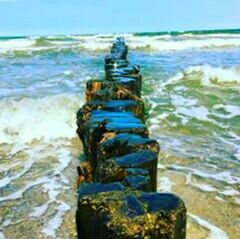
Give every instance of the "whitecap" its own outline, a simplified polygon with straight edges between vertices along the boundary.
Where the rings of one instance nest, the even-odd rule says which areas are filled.
[[[226,68],[218,67],[214,67],[206,64],[204,65],[200,65],[187,67],[186,69],[180,72],[178,72],[172,77],[162,84],[160,89],[180,81],[186,80],[190,80],[194,79],[199,80],[199,81],[202,85],[207,86],[218,84],[238,83],[239,85],[240,81],[240,68],[238,67],[230,67]]]
[[[77,111],[83,102],[82,96],[71,94],[60,94],[62,95],[49,96],[42,98],[34,99],[28,98],[24,98],[20,100],[14,100],[8,99],[0,101],[0,108],[1,112],[0,121],[0,137],[2,143],[17,144],[31,143],[31,141],[35,139],[47,141],[60,138],[73,138],[75,135],[75,131],[76,125],[75,121],[76,116],[75,115]]]
[[[54,49],[57,50],[62,49],[81,48],[92,51],[101,50],[108,50],[116,36],[121,36],[125,38],[128,44],[131,49],[146,49],[152,51],[179,51],[191,49],[197,50],[202,49],[208,50],[209,49],[240,47],[240,34],[224,34],[202,35],[187,34],[180,36],[163,35],[161,36],[139,36],[128,33],[124,33],[122,34],[107,34],[85,35],[50,36],[45,36],[44,39],[49,43],[45,45],[41,46],[41,44],[36,46],[35,43],[41,37],[37,36],[20,39],[0,40],[0,53],[12,53],[19,50],[21,51],[32,52],[44,50],[50,50]],[[66,40],[68,38],[72,39],[70,41]]]

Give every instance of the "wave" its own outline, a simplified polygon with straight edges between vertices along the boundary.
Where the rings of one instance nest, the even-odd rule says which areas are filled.
[[[190,157],[196,157],[196,155],[203,157],[208,156],[207,151],[211,154],[211,158],[218,158],[235,162],[239,162],[240,155],[239,140],[239,122],[240,116],[239,98],[240,82],[240,67],[230,67],[226,68],[207,65],[189,66],[184,70],[177,73],[165,81],[158,80],[157,76],[154,86],[156,88],[147,96],[146,96],[151,105],[149,112],[149,126],[150,132],[158,138],[160,142],[164,142],[162,147],[167,150],[175,152],[179,155]],[[194,144],[195,149],[191,150]]]
[[[182,71],[177,73],[176,75],[169,79],[164,83],[165,86],[172,83],[185,80],[197,80],[201,82],[201,84],[206,86],[213,85],[222,85],[226,84],[229,85],[234,84],[234,86],[237,86],[240,82],[240,67],[231,67],[227,68],[219,67],[214,67],[206,64],[206,65],[191,66]]]
[[[37,47],[50,46],[52,45],[46,37],[40,37],[36,39],[34,45],[35,46]]]
[[[238,34],[240,33],[240,29],[220,29],[218,30],[204,30],[186,31],[174,31],[156,32],[146,32],[134,33],[134,36],[156,36],[169,35],[173,36],[190,35],[188,34],[197,35],[208,35],[215,34],[213,35],[220,34]]]
[[[125,37],[131,50],[135,50],[152,52],[159,51],[178,51],[195,49],[193,50],[206,50],[240,47],[240,36],[237,32],[229,34],[230,33],[225,32],[221,34],[208,34],[204,35],[200,34],[193,34],[189,32],[189,33],[173,35],[175,34],[120,34],[117,36],[121,36]],[[77,35],[55,36],[33,37],[29,37],[25,38],[21,37],[17,38],[7,38],[9,39],[0,38],[0,55],[14,55],[14,52],[22,52],[24,51],[32,54],[43,50],[54,51],[64,49],[79,49],[89,51],[108,51],[113,41],[117,35],[114,34],[99,34],[95,35]],[[19,55],[24,55],[23,53]]]
[[[6,99],[0,101],[0,108],[1,112],[0,121],[0,133],[1,143],[16,144],[23,144],[30,143],[34,140],[40,140],[49,141],[60,138],[67,138],[69,139],[75,137],[75,114],[83,101],[82,97],[74,94],[60,94],[62,95],[50,96],[36,99],[24,98],[20,100]]]
[[[180,51],[192,49],[197,50],[204,50],[224,48],[228,48],[239,47],[240,45],[239,37],[237,38],[227,37],[229,38],[221,37],[209,37],[202,38],[190,36],[191,37],[186,37],[178,39],[175,38],[170,36],[169,38],[163,37],[165,38],[155,37],[141,37],[133,38],[128,41],[131,48],[140,50],[144,50],[147,48],[151,50],[152,51]]]

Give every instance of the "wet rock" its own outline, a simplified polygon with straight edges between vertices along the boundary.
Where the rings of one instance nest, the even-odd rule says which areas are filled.
[[[115,68],[114,65],[116,66],[116,64],[120,65],[120,66],[124,67],[128,66],[128,62],[129,63],[127,59],[122,59],[118,57],[119,56],[112,54],[110,54],[106,56],[105,59],[105,66],[109,66],[107,65],[111,66],[111,65],[114,67],[109,67],[109,69],[114,68]]]
[[[127,175],[132,176],[149,176],[149,174],[148,170],[140,168],[126,168],[125,170],[127,174]]]
[[[141,96],[141,79],[137,79],[125,77],[117,77],[110,82],[109,81],[93,80],[88,81],[87,84],[86,97],[87,101],[99,98],[103,100],[112,99],[120,99],[118,98],[124,99],[124,95],[127,95],[127,98],[137,99],[139,98],[136,98]],[[110,95],[112,94],[113,96]]]
[[[97,159],[98,162],[95,174],[95,180],[99,182],[106,183],[120,181],[126,180],[124,181],[129,185],[136,185],[132,188],[141,189],[145,191],[156,191],[157,164],[158,158],[158,154],[154,153],[150,151],[139,151],[139,152],[128,154],[121,157],[110,158],[101,160]],[[148,173],[148,175],[138,175],[136,170],[134,175],[129,176],[128,168],[135,169],[145,169]],[[140,184],[143,184],[144,186],[140,188]],[[139,183],[139,187],[136,186]]]
[[[142,80],[141,75],[140,74],[139,77],[132,77],[134,78],[124,76],[120,77],[112,77],[111,80],[118,83],[120,85],[125,87],[134,94],[138,96],[139,97],[141,97]]]
[[[127,77],[139,79],[140,77],[140,67],[137,65],[129,67],[115,68],[117,69],[110,69],[106,71],[106,80],[112,80],[117,77]]]
[[[125,188],[122,184],[117,182],[117,183],[106,184],[96,183],[85,183],[81,184],[79,188],[78,189],[78,198],[83,198],[81,197],[87,196],[94,195],[101,192],[106,192],[117,191],[125,189]]]
[[[122,186],[118,184],[107,184],[103,185],[99,184],[84,184],[83,189],[79,188],[78,208],[76,216],[76,219],[78,231],[78,238],[83,239],[107,239],[111,238],[118,239],[131,239],[135,238],[142,239],[185,239],[186,210],[182,201],[176,196],[171,194],[145,193],[138,191],[127,190]]]
[[[117,40],[113,45],[111,49],[111,54],[106,56],[105,59],[105,65],[108,64],[112,64],[117,62],[118,61],[127,61],[127,58],[128,48],[124,41],[120,40]]]
[[[147,192],[151,192],[152,190],[151,181],[150,183],[150,178],[149,176],[135,175],[137,176],[132,176],[126,177],[126,178],[123,182],[123,184],[135,190],[139,190]]]
[[[80,166],[77,167],[78,176],[77,181],[77,185],[78,187],[81,183],[86,182],[92,182],[93,180],[93,169],[89,161],[85,160],[86,161],[81,162]]]
[[[111,49],[111,53],[115,55],[117,58],[122,59],[126,59],[128,51],[128,48],[126,44],[125,43],[124,39],[120,38],[119,37],[113,45]]]
[[[127,60],[123,59],[117,59],[112,55],[108,55],[107,57],[106,55],[105,62],[105,71],[112,69],[120,68],[122,67],[126,67],[130,64],[129,63]]]
[[[97,144],[101,143],[108,139],[109,133],[112,136],[122,133],[129,133],[138,134],[142,136],[148,136],[148,131],[146,127],[141,120],[137,118],[130,112],[111,112],[100,110],[96,110],[91,112],[78,119],[77,124],[78,122],[78,128],[77,132],[82,140],[87,158],[91,161],[91,162],[95,170],[96,161],[95,163]]]
[[[152,213],[157,212],[161,212],[162,215],[165,216],[166,220],[161,222],[167,226],[168,227],[170,236],[169,234],[167,237],[160,237],[158,238],[162,238],[185,239],[186,235],[186,208],[184,202],[177,196],[173,194],[165,193],[144,193],[140,196],[140,200],[148,205],[148,212]]]
[[[107,88],[94,92],[87,92],[87,99],[100,100],[140,100],[140,99],[137,95],[133,94],[130,90],[123,86],[114,84],[112,85],[111,85]]]
[[[106,100],[108,101],[100,100],[91,100],[86,103],[77,113],[77,119],[79,119],[83,117],[83,115],[94,110],[102,110],[116,112],[124,112],[128,111],[132,112],[135,116],[143,120],[144,122],[144,105],[142,101],[140,100],[134,100],[136,101],[130,100]]]
[[[107,140],[98,145],[97,154],[99,156],[97,156],[99,160],[103,160],[105,158],[110,158],[116,156],[122,156],[131,153],[139,151],[148,150],[154,153],[158,154],[159,152],[159,145],[157,141],[152,139],[146,138],[139,135],[134,134],[130,134],[122,133],[124,134],[119,134],[114,137]]]

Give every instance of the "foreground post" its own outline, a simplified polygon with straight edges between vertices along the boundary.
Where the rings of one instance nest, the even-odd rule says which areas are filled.
[[[76,216],[76,222],[79,239],[130,239],[134,238],[145,239],[185,239],[186,233],[186,209],[182,200],[177,195],[156,192],[157,165],[159,150],[159,146],[156,141],[148,137],[148,131],[144,123],[144,105],[141,99],[141,85],[142,79],[139,66],[130,64],[127,59],[128,48],[123,38],[118,38],[111,48],[111,54],[105,57],[105,64],[106,80],[92,80],[87,82],[86,103],[77,113],[77,132],[83,144],[86,160],[78,169],[79,174],[78,205]]]

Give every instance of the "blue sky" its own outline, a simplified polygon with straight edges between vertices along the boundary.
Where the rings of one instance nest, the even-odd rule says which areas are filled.
[[[0,0],[0,35],[34,35],[57,34],[68,34],[89,33],[128,32],[157,31],[185,30],[214,29],[240,28],[240,0],[142,0],[42,0]]]

